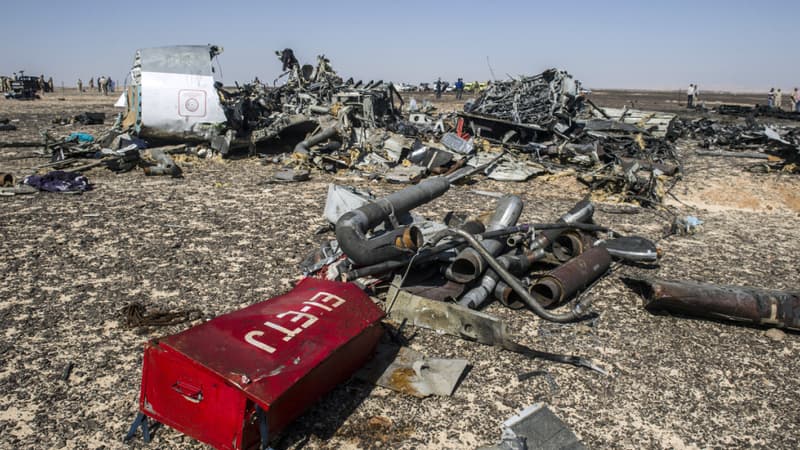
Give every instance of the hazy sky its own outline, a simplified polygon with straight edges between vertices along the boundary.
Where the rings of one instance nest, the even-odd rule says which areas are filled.
[[[136,48],[168,45],[214,43],[226,49],[219,58],[225,83],[250,80],[257,75],[263,81],[273,80],[281,69],[273,50],[292,47],[301,63],[313,63],[317,54],[323,53],[330,58],[333,66],[343,77],[415,82],[462,77],[467,81],[490,79],[487,55],[497,77],[536,73],[551,66],[565,69],[590,87],[682,89],[691,81],[706,89],[765,91],[773,86],[787,90],[800,84],[800,0],[616,1],[609,0],[539,1],[317,1],[313,0],[269,2],[207,1],[65,1],[39,0],[34,3],[7,1],[0,16],[0,75],[23,69],[29,74],[52,74],[58,86],[104,73],[120,80],[126,76]]]

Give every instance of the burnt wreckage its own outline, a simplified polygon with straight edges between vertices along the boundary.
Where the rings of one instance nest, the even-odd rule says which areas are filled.
[[[55,161],[40,167],[59,168],[93,158],[75,172],[101,165],[120,171],[143,167],[145,175],[182,175],[171,154],[228,155],[235,151],[286,150],[264,156],[265,161],[283,166],[277,181],[303,181],[311,170],[354,171],[371,178],[413,184],[383,197],[345,186],[330,185],[324,209],[329,237],[300,264],[305,277],[292,291],[146,344],[138,414],[128,438],[141,427],[147,441],[153,419],[219,448],[263,448],[320,397],[353,375],[412,396],[452,395],[469,364],[466,360],[429,358],[409,348],[402,332],[404,323],[534,358],[570,365],[606,375],[604,367],[584,357],[541,351],[517,342],[508,323],[482,310],[495,301],[512,310],[529,310],[541,320],[564,324],[595,317],[585,293],[623,263],[655,267],[661,255],[655,243],[637,235],[624,235],[594,221],[594,199],[608,197],[656,208],[682,172],[673,141],[682,136],[701,138],[709,148],[728,146],[733,149],[768,146],[769,155],[787,159],[799,151],[797,130],[719,124],[707,119],[677,120],[675,115],[637,110],[601,108],[592,103],[578,81],[560,69],[492,84],[458,113],[440,113],[431,106],[405,102],[391,82],[343,80],[322,55],[314,66],[300,64],[289,48],[278,53],[286,83],[269,87],[256,82],[227,89],[215,81],[212,61],[223,49],[210,45],[138,50],[129,88],[120,100],[128,109],[107,132],[95,138],[79,132],[63,141],[44,136]],[[798,329],[798,293],[658,280],[628,280],[645,297],[647,309]],[[504,181],[523,181],[538,174],[574,173],[593,193],[548,223],[519,223],[525,205],[518,195],[479,193],[497,198],[492,211],[477,217],[450,210],[439,219],[424,218],[414,210],[443,196],[455,185],[477,174]],[[556,438],[567,448],[577,448],[576,439],[542,406],[533,406],[505,422],[502,448],[518,448]],[[144,316],[139,306],[128,310],[130,321],[175,323],[170,315]],[[398,349],[382,349],[384,333]],[[544,420],[552,434],[544,435],[535,420]],[[74,120],[102,121],[88,113]],[[367,375],[356,373],[364,366],[373,366]],[[3,184],[13,184],[13,177],[3,175]]]
[[[284,69],[282,86],[266,86],[258,81],[227,89],[214,82],[211,61],[223,50],[217,46],[189,46],[138,50],[132,74],[133,83],[128,92],[128,112],[121,124],[130,126],[139,137],[155,141],[173,138],[186,142],[195,139],[209,143],[212,151],[224,156],[233,150],[247,148],[251,155],[263,148],[282,148],[286,151],[269,161],[281,163],[287,170],[354,170],[372,178],[382,178],[390,182],[414,183],[427,176],[449,174],[465,166],[484,166],[483,173],[494,180],[523,181],[535,175],[572,170],[591,188],[650,207],[661,202],[666,183],[674,183],[680,171],[672,142],[673,114],[598,108],[587,98],[578,81],[564,71],[550,69],[538,75],[492,83],[477,100],[467,103],[461,113],[441,113],[428,104],[419,109],[415,101],[408,105],[393,84],[381,80],[366,82],[340,78],[325,55],[318,56],[316,65],[301,65],[290,48],[276,53]],[[201,90],[190,90],[163,82],[170,71],[198,78]],[[160,98],[179,98],[176,107],[149,100],[154,94]],[[140,95],[152,88],[152,95]],[[167,96],[165,89],[177,91]]]
[[[579,82],[573,79],[567,72],[552,69],[535,76],[493,83],[475,102],[468,102],[459,117],[466,121],[473,135],[507,148],[516,158],[539,166],[545,171],[553,172],[569,168],[576,171],[580,180],[595,190],[604,190],[620,196],[623,201],[635,201],[645,206],[659,204],[663,197],[665,179],[680,173],[680,166],[673,142],[677,135],[673,131],[675,115],[626,109],[618,110],[597,107],[586,95]],[[669,184],[677,182],[676,176]]]
[[[168,155],[175,153],[187,153],[203,157],[241,151],[262,155],[266,162],[281,164],[283,169],[275,181],[307,180],[310,169],[330,171],[346,170],[395,183],[415,183],[426,177],[479,168],[487,178],[504,181],[524,181],[538,174],[574,173],[598,195],[655,207],[681,175],[672,140],[675,115],[625,109],[617,110],[595,107],[577,81],[565,71],[551,69],[538,75],[492,83],[474,102],[468,102],[460,113],[441,112],[427,102],[420,107],[413,99],[407,103],[392,83],[380,80],[367,82],[341,78],[324,55],[319,56],[315,65],[300,65],[290,48],[277,53],[285,72],[270,86],[255,82],[226,88],[216,81],[213,61],[224,50],[217,45],[144,48],[136,52],[130,77],[131,83],[116,104],[127,109],[109,130],[88,143],[58,142],[47,135],[45,144],[60,161],[101,154],[102,164],[114,170],[159,166],[147,173],[179,176],[181,171]],[[181,143],[149,157],[141,149]]]
[[[285,84],[275,87],[268,87],[259,83],[244,84],[235,91],[219,90],[228,120],[225,136],[226,140],[218,149],[225,155],[230,145],[246,141],[252,153],[257,145],[290,134],[301,135],[315,131],[306,140],[302,140],[293,150],[300,154],[309,154],[309,147],[326,142],[336,137],[340,139],[339,143],[326,146],[324,152],[330,154],[326,161],[336,161],[338,150],[349,151],[349,142],[360,142],[358,137],[375,128],[403,129],[400,109],[404,101],[392,84],[380,81],[354,82],[352,78],[345,81],[337,75],[324,55],[319,56],[316,67],[308,65],[300,66],[288,48],[279,54],[286,70],[280,78],[287,76]]]

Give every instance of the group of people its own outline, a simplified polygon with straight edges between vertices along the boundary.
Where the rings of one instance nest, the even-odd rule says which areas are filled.
[[[11,77],[5,76],[0,76],[0,92],[12,92],[12,82],[20,79],[20,77],[24,76],[24,72],[20,72],[19,76],[15,71]],[[43,73],[36,79],[38,91],[44,93],[53,92],[54,86],[53,78],[49,77],[46,81]]]
[[[458,78],[454,85],[454,89],[457,100],[462,100],[465,88],[465,84],[462,78]],[[449,83],[445,82],[442,82],[441,78],[438,78],[434,85],[435,94],[435,98],[439,99],[442,95],[442,92],[448,87]],[[475,82],[476,86],[478,85],[478,82]]]
[[[768,106],[772,108],[783,109],[783,95],[781,89],[770,88],[767,98]],[[795,87],[790,97],[790,111],[795,112],[800,112],[800,92],[797,87]]]
[[[39,89],[39,91],[46,93],[50,93],[54,91],[54,85],[53,78],[49,77],[46,81],[43,74],[41,74],[37,81]]]
[[[98,92],[104,95],[108,95],[109,92],[114,92],[115,87],[115,83],[110,77],[102,76],[97,77],[96,87]],[[82,79],[78,79],[77,86],[79,93],[85,92],[83,83]],[[91,77],[88,84],[88,89],[91,91],[95,89],[95,78]]]

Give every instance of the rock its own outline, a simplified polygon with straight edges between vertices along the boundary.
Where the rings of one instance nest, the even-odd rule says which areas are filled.
[[[785,332],[779,329],[775,328],[771,328],[765,332],[765,335],[769,338],[775,341],[783,341],[786,336]]]

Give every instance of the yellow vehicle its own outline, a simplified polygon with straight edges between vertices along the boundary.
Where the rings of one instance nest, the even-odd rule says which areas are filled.
[[[472,92],[479,92],[484,90],[488,87],[489,83],[487,82],[482,82],[474,81],[476,82],[466,83],[465,86],[465,91]]]

